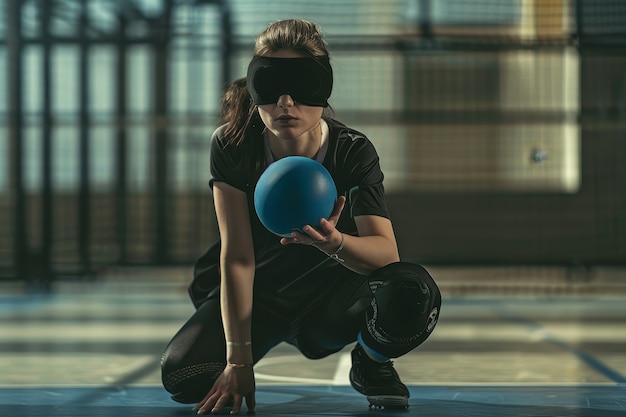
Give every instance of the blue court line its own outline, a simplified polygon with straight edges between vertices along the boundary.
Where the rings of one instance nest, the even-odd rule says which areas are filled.
[[[617,371],[613,369],[600,360],[596,358],[592,355],[552,336],[548,336],[541,339],[547,342],[559,347],[577,357],[582,361],[601,374],[614,382],[622,384],[626,383],[626,377]]]
[[[133,294],[118,294],[112,295],[104,293],[98,294],[91,293],[87,297],[80,294],[44,293],[39,293],[29,294],[27,293],[22,295],[0,295],[0,314],[8,311],[12,312],[21,311],[34,311],[51,306],[79,301],[81,302],[87,299],[93,300],[95,296],[100,303],[109,303],[113,304],[121,302],[132,302],[134,306],[149,305],[177,305],[181,304],[186,305],[191,309],[191,303],[187,300],[186,296],[175,297],[169,296],[161,296],[146,298],[145,295]]]
[[[11,311],[15,311],[34,310],[41,309],[52,304],[59,299],[57,295],[44,294],[46,295],[34,295],[12,296],[8,296],[0,297],[0,312]]]
[[[551,335],[547,334],[541,337],[542,341],[556,346],[573,355],[599,373],[608,379],[619,384],[626,384],[626,376],[622,375],[619,371],[613,369],[599,359],[588,353],[572,345],[565,341]],[[534,331],[543,330],[543,326],[539,323],[522,316],[515,315],[508,311],[504,305],[497,309],[502,318],[508,321],[524,325],[529,330]]]
[[[270,385],[257,387],[257,415],[265,417],[394,417],[424,416],[433,417],[483,416],[516,417],[574,416],[579,417],[622,417],[626,408],[624,397],[624,388],[619,386],[588,386],[566,387],[520,386],[505,387],[493,385],[475,387],[471,386],[411,386],[410,408],[406,410],[383,410],[369,409],[365,398],[348,386],[277,386]],[[114,415],[138,417],[178,417],[193,414],[189,405],[175,403],[162,387],[132,387],[118,386],[102,390],[103,395],[91,396],[92,387],[48,387],[0,388],[0,415],[32,417],[110,417]]]

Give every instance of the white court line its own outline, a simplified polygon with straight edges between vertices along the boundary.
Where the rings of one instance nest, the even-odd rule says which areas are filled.
[[[351,353],[344,353],[339,356],[333,379],[313,378],[307,378],[283,375],[272,375],[259,372],[259,368],[270,365],[277,364],[283,364],[293,362],[301,362],[303,357],[291,355],[266,358],[262,359],[255,367],[255,374],[256,378],[268,381],[275,381],[289,383],[333,385],[335,386],[346,385],[350,385],[349,378],[349,373],[351,366]]]
[[[341,354],[336,367],[335,373],[332,384],[335,385],[350,385],[349,378],[349,373],[351,366],[351,353],[345,353]]]
[[[286,363],[300,362],[302,360],[302,356],[296,355],[288,355],[284,356],[280,356],[267,358],[263,358],[255,367],[255,376],[257,379],[261,379],[269,381],[274,381],[286,383],[292,383],[322,385],[329,385],[333,383],[333,381],[329,379],[295,377],[293,376],[265,374],[258,371],[261,368],[268,365],[278,364],[282,365]]]

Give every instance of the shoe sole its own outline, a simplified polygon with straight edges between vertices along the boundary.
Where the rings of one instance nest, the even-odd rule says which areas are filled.
[[[367,400],[369,401],[371,407],[391,409],[405,409],[409,407],[408,402],[408,398],[405,396],[393,396],[388,395],[384,396],[367,396]]]

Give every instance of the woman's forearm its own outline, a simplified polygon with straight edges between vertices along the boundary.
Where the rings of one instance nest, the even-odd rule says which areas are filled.
[[[337,262],[341,262],[344,266],[356,272],[364,274],[368,274],[388,264],[399,261],[399,257],[395,242],[384,236],[366,236],[360,237],[343,234],[343,243],[341,234],[333,246],[328,247],[324,252],[333,257]],[[341,246],[341,250],[337,251],[338,250]]]
[[[253,297],[252,297],[254,274],[254,264],[249,262],[242,262],[223,260],[221,264],[221,309],[223,325],[227,344],[227,362],[232,363],[243,363],[248,364],[252,363],[251,342],[251,320]]]
[[[221,239],[220,268],[221,278],[221,291],[220,295],[222,320],[227,347],[227,360],[231,363],[244,363],[248,364],[252,362],[251,345],[251,333],[252,295],[254,278],[255,262],[249,218],[247,197],[245,193],[223,182],[216,182],[213,188],[214,202]]]

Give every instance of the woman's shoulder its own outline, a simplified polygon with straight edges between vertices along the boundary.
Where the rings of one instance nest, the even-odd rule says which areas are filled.
[[[328,152],[330,156],[329,161],[332,161],[338,167],[352,167],[346,172],[356,173],[363,172],[374,167],[378,166],[379,156],[375,146],[365,134],[340,122],[333,120],[328,121],[330,141]]]
[[[235,146],[228,138],[227,129],[229,124],[228,122],[217,127],[213,132],[211,136],[211,148],[212,152],[219,152],[236,153],[240,150],[241,146]]]
[[[214,130],[212,134],[211,139],[212,142],[216,142],[222,147],[224,147],[225,137],[225,133],[224,133],[228,125],[228,123],[226,123],[219,126]]]
[[[235,160],[239,159],[239,155],[243,152],[242,146],[236,146],[229,143],[227,135],[225,133],[225,129],[227,128],[227,124],[219,126],[213,131],[213,133],[211,137],[210,150],[212,156],[212,160],[226,158]]]
[[[365,141],[369,142],[368,137],[363,133],[353,128],[348,126],[342,122],[336,119],[325,119],[325,120],[329,127],[330,136],[341,140],[360,141]]]

